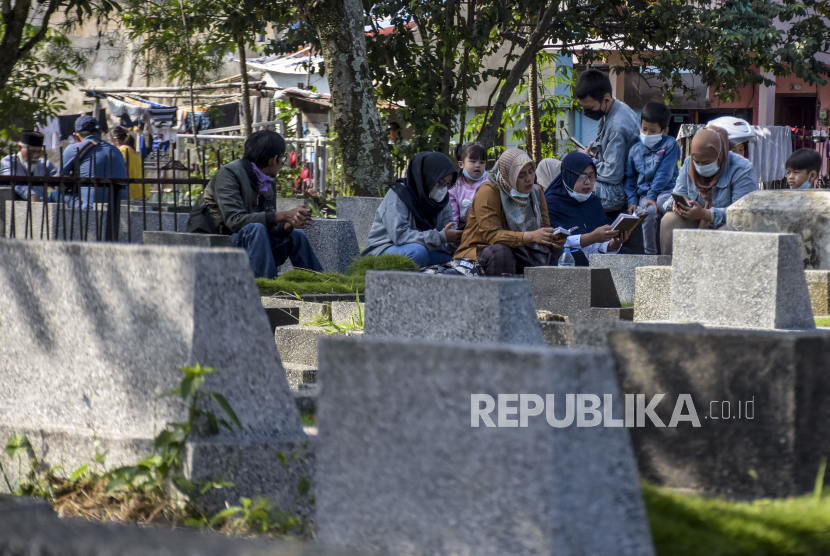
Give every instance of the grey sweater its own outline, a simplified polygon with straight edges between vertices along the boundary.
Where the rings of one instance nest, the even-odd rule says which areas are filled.
[[[444,227],[453,221],[452,216],[452,209],[449,203],[439,215],[435,230],[420,231],[416,226],[414,218],[407,207],[394,191],[390,189],[376,212],[363,255],[381,255],[388,247],[414,243],[421,244],[431,251],[442,251],[453,254],[457,245],[448,243]]]

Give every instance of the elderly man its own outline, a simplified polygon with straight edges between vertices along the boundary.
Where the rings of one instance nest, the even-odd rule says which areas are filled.
[[[57,168],[44,157],[44,135],[35,131],[23,131],[17,147],[17,155],[10,154],[0,160],[0,175],[7,176],[56,176]],[[43,185],[30,186],[22,183],[15,185],[15,193],[24,199],[28,199],[31,191],[31,201],[38,202],[46,199]]]

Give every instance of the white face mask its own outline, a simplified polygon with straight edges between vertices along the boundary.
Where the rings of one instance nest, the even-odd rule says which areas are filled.
[[[799,187],[797,189],[801,190],[810,188],[811,184],[809,180],[807,180]]]
[[[512,198],[524,199],[529,197],[530,193],[522,193],[514,189],[511,189],[510,194]]]
[[[447,194],[448,187],[444,186],[442,187],[436,187],[432,189],[429,195],[430,198],[435,201],[438,202],[442,201]]]
[[[573,190],[566,187],[566,189],[570,196],[579,202],[583,202],[589,199],[593,192],[585,194],[576,192]]]
[[[641,133],[640,138],[641,141],[647,148],[651,149],[661,142],[662,138],[662,134],[652,135],[646,135]]]
[[[719,169],[717,162],[713,162],[705,165],[699,165],[694,162],[694,166],[698,174],[704,177],[710,177],[717,173]]]

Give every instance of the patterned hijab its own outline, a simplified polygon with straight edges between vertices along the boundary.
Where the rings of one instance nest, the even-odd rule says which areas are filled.
[[[523,167],[529,164],[533,165],[533,161],[523,150],[512,148],[507,150],[501,155],[496,164],[497,172],[489,178],[499,186],[500,194],[503,208],[509,229],[513,231],[534,231],[542,226],[540,207],[535,186],[531,191],[528,197],[513,196],[518,192],[516,188],[516,181]]]
[[[725,170],[729,149],[728,133],[721,127],[710,126],[697,132],[692,140],[691,155],[696,155],[702,156],[707,160],[718,163],[719,167],[718,172],[710,177],[704,177],[697,173],[694,163],[694,156],[692,156],[692,161],[689,165],[689,177],[699,191],[702,197],[706,202],[706,208],[711,208],[713,188]]]

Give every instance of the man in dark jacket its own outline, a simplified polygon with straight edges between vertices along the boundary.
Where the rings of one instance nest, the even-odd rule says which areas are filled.
[[[277,276],[277,270],[289,257],[294,267],[318,271],[323,269],[302,229],[311,224],[311,211],[304,207],[285,212],[275,212],[276,200],[273,181],[281,167],[286,147],[284,139],[276,132],[265,130],[251,134],[245,142],[243,158],[223,166],[206,186],[202,202],[196,204],[188,224],[188,232],[216,233],[230,235],[234,246],[246,249],[255,277],[273,278]]]

